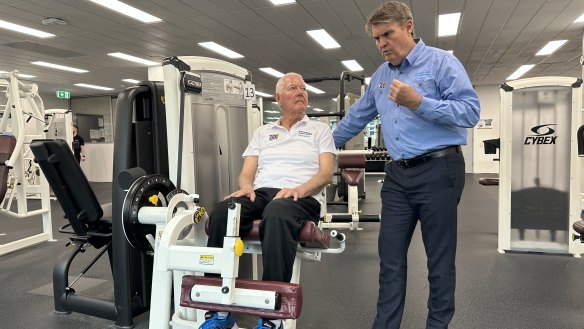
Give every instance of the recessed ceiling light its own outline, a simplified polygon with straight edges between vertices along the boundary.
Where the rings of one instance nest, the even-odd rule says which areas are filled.
[[[270,95],[270,94],[255,90],[257,91],[255,91],[256,95],[258,95],[264,97],[273,97],[273,95]]]
[[[117,12],[143,22],[146,23],[151,23],[161,21],[161,19],[155,16],[149,14],[136,8],[119,1],[115,0],[89,0],[95,3]]]
[[[306,88],[307,90],[317,94],[324,94],[325,92],[319,89],[314,87],[307,84],[306,83]]]
[[[584,13],[578,17],[574,22],[575,23],[584,22]]]
[[[32,75],[19,73],[17,76],[21,78],[34,78],[37,76]]]
[[[122,81],[134,84],[138,84],[140,81],[141,80],[131,79],[122,79]]]
[[[311,30],[306,32],[316,41],[326,49],[336,48],[340,48],[341,47],[324,29],[321,29],[317,30]]]
[[[217,53],[232,59],[239,58],[243,58],[244,56],[238,53],[218,44],[214,42],[202,42],[197,44]]]
[[[114,90],[114,88],[100,86],[88,84],[82,83],[77,83],[73,85],[86,88],[88,88],[102,90]]]
[[[115,53],[108,53],[108,55],[114,57],[118,58],[137,63],[151,66],[152,65],[159,65],[160,63],[141,58],[123,53],[117,52]]]
[[[439,37],[446,36],[456,35],[458,30],[461,13],[454,13],[448,14],[439,15],[439,19],[438,34]]]
[[[38,30],[30,28],[20,25],[12,23],[2,20],[0,20],[0,28],[2,28],[10,30],[17,32],[23,33],[34,36],[42,38],[46,38],[53,37],[56,35],[49,33],[48,33]]]
[[[363,69],[358,63],[356,60],[344,60],[346,61],[342,61],[342,64],[351,71],[362,71]]]
[[[275,77],[279,78],[285,75],[284,74],[270,67],[265,67],[267,68],[260,68],[260,70],[266,73]]]
[[[509,76],[506,80],[512,80],[517,79],[533,68],[536,65],[532,64],[529,64],[531,65],[523,65],[517,69],[514,73]]]
[[[551,41],[546,44],[536,55],[537,56],[549,55],[553,53],[565,44],[568,40],[554,40],[556,41]]]
[[[275,5],[282,5],[294,3],[297,1],[295,0],[269,0]]]
[[[78,73],[85,73],[89,72],[89,71],[72,67],[56,64],[40,61],[31,62],[31,64],[47,67],[62,70]]]

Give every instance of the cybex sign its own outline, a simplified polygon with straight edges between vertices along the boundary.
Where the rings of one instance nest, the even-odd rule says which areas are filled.
[[[531,130],[535,135],[528,136],[525,138],[524,145],[533,145],[552,144],[556,143],[557,136],[555,136],[555,130],[550,126],[554,126],[557,124],[546,124],[542,125],[534,126]]]

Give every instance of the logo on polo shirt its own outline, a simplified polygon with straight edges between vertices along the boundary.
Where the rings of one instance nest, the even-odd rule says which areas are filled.
[[[278,139],[279,134],[272,134],[268,135],[268,141],[273,141]]]
[[[301,137],[309,137],[313,135],[312,132],[304,131],[300,131],[302,130],[298,131],[298,136]]]
[[[380,89],[384,89],[386,85],[386,82],[385,81],[380,83],[378,88]]]

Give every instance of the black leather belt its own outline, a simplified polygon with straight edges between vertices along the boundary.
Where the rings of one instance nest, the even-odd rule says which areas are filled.
[[[403,168],[409,168],[417,166],[429,161],[433,159],[443,157],[450,154],[461,153],[460,146],[451,146],[438,150],[429,152],[416,157],[411,159],[407,159],[397,160],[393,161],[394,163]]]

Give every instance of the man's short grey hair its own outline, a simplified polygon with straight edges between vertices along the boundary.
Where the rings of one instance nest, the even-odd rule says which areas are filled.
[[[289,77],[292,76],[297,76],[301,78],[302,80],[302,76],[300,74],[293,72],[289,72],[285,74],[283,75],[285,76],[280,77],[276,85],[276,94],[277,94],[281,93],[283,88],[284,88],[284,80]]]
[[[372,34],[372,26],[380,23],[384,23],[397,22],[403,27],[407,20],[412,20],[412,37],[414,37],[413,16],[411,11],[409,7],[405,4],[401,2],[395,1],[391,1],[382,4],[376,9],[368,19],[365,28],[367,33],[371,36]]]

